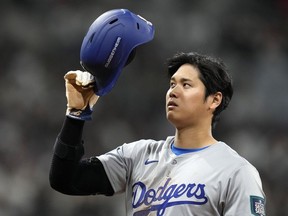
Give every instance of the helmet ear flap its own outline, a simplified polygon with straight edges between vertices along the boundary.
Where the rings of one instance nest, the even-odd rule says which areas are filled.
[[[136,48],[134,48],[130,53],[126,62],[124,66],[125,67],[126,66],[132,62],[136,55]]]

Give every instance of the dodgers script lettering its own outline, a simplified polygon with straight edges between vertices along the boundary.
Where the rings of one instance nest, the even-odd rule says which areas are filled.
[[[139,207],[144,205],[146,210],[147,214],[152,211],[156,211],[158,216],[162,216],[167,208],[172,206],[188,204],[193,205],[204,205],[208,200],[205,193],[205,184],[197,184],[193,183],[185,184],[184,183],[180,184],[170,184],[171,178],[168,178],[165,183],[161,186],[157,188],[147,188],[145,184],[140,181],[135,183],[132,187],[132,207],[135,209]],[[137,216],[137,213],[133,214]]]

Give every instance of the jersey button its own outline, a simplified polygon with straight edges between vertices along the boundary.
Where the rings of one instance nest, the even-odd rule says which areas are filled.
[[[172,165],[176,165],[177,164],[177,160],[175,158],[172,162]]]

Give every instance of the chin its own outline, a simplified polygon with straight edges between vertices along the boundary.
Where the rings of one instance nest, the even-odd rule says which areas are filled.
[[[176,118],[175,114],[167,112],[166,115],[167,120],[173,125],[176,125],[179,120],[180,119]]]

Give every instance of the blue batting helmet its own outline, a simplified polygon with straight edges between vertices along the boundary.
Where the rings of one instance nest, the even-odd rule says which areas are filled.
[[[142,17],[133,13],[126,9],[115,9],[106,12],[98,17],[91,25],[82,43],[80,54],[80,63],[84,70],[88,71],[95,76],[96,83],[95,84],[95,93],[100,96],[107,94],[114,86],[123,68],[132,61],[135,54],[135,48],[140,45],[148,42],[152,40],[154,36],[154,28],[151,22],[147,21]]]

